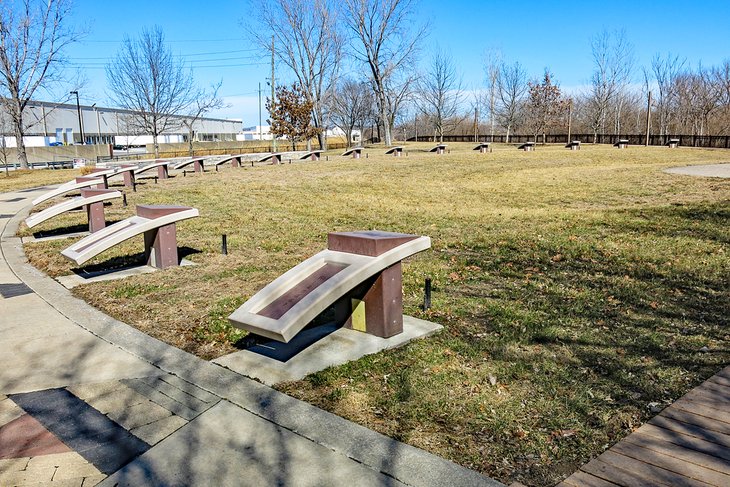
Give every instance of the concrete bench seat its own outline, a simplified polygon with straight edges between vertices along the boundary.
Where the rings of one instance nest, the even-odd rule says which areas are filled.
[[[172,164],[172,169],[179,170],[184,168],[192,164],[194,165],[194,170],[196,173],[200,173],[204,172],[204,161],[207,157],[196,157],[194,158],[186,159],[173,165]]]
[[[312,161],[317,161],[321,158],[321,154],[325,151],[321,150],[312,150],[314,151],[309,151],[303,154],[299,159],[302,160],[310,159]]]
[[[352,154],[352,158],[357,159],[361,158],[361,155],[364,148],[359,146],[357,147],[353,147],[347,150],[340,155],[344,157],[345,157]]]
[[[244,155],[245,154],[237,154],[235,155],[230,155],[226,156],[221,159],[214,162],[213,163],[216,171],[218,171],[218,167],[222,165],[230,162],[232,167],[241,167]]]
[[[535,149],[535,142],[529,141],[522,144],[518,147],[519,150],[528,151],[534,151]]]
[[[123,165],[107,168],[93,168],[90,175],[94,177],[100,177],[104,180],[105,184],[108,188],[108,180],[116,176],[122,175],[126,187],[134,187],[134,171],[140,168],[138,165]]]
[[[569,148],[571,150],[580,150],[580,148],[581,142],[577,140],[575,140],[568,142],[565,146],[565,148]]]
[[[80,240],[62,251],[62,255],[80,265],[112,247],[144,232],[145,255],[148,265],[163,269],[179,264],[177,251],[176,228],[175,222],[199,216],[199,211],[194,208],[183,206],[169,206],[137,205],[137,215],[111,225]]]
[[[446,144],[439,144],[429,150],[428,152],[434,152],[437,154],[444,154],[447,146]]]
[[[25,221],[28,228],[32,228],[54,217],[69,211],[86,206],[89,219],[89,231],[92,233],[104,227],[105,223],[103,209],[103,202],[112,199],[122,197],[122,193],[116,190],[102,189],[82,189],[80,196],[61,202],[46,209],[40,212],[30,215]]]
[[[629,141],[625,139],[620,139],[612,146],[616,147],[620,149],[624,149],[628,147]]]
[[[386,150],[385,154],[388,155],[392,154],[396,157],[400,157],[402,156],[403,148],[402,146],[395,146]]]
[[[347,308],[345,314],[351,328],[385,337],[392,336],[402,331],[402,299],[401,260],[416,253],[430,248],[430,237],[374,231],[330,233],[328,237],[328,249],[316,254],[285,273],[265,287],[230,315],[228,319],[233,326],[279,341],[288,342],[314,318],[361,285],[367,286],[364,296],[358,294],[357,299],[345,300]],[[376,276],[376,281],[369,281]]]
[[[676,148],[678,147],[680,143],[680,139],[672,138],[673,139],[669,139],[665,145],[669,147],[670,148]]]
[[[73,180],[63,184],[57,188],[46,193],[38,197],[32,201],[32,205],[35,206],[52,198],[63,195],[72,191],[79,190],[82,188],[87,188],[95,185],[99,189],[106,189],[105,181],[101,178],[93,177],[78,177]]]
[[[169,178],[169,166],[174,162],[167,160],[157,160],[150,164],[143,166],[133,172],[135,176],[156,168],[158,172],[158,179],[165,179]]]
[[[477,150],[481,153],[484,153],[491,152],[491,144],[488,142],[482,142],[484,143],[480,143],[472,150]]]
[[[273,153],[267,154],[259,158],[256,162],[260,162],[258,163],[265,162],[271,160],[272,164],[277,164],[281,163],[282,155],[281,153],[277,152]]]

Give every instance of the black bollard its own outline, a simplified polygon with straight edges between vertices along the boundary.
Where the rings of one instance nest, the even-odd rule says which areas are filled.
[[[425,311],[431,308],[431,296],[432,282],[431,278],[426,278],[425,281],[424,291],[424,295],[423,310]]]
[[[127,201],[127,197],[126,193],[123,193],[122,196],[123,207],[127,207],[128,205]]]
[[[137,184],[136,181],[133,181],[132,186],[133,192],[134,192],[138,191],[136,189]]]
[[[227,236],[226,234],[222,234],[221,253],[224,255],[228,255],[227,240]]]
[[[155,184],[158,184],[158,178],[156,175],[154,178]]]

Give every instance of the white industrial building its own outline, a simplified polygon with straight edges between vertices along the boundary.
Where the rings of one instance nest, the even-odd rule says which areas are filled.
[[[152,135],[139,132],[131,121],[132,112],[128,110],[84,105],[68,104],[45,102],[34,102],[26,109],[25,118],[27,126],[24,138],[27,147],[40,146],[81,144],[83,132],[83,144],[110,144],[128,146],[139,146],[153,143]],[[235,141],[242,127],[242,121],[233,119],[201,118],[193,123],[193,140],[198,141]],[[184,124],[185,117],[174,117],[181,122],[158,137],[158,143],[171,143],[188,142],[189,130]],[[7,121],[7,115],[0,113],[0,135],[4,140],[4,147],[17,147],[12,125]],[[81,127],[79,123],[79,112],[81,119]]]

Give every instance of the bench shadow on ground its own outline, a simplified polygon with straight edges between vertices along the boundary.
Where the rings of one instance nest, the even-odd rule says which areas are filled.
[[[137,253],[113,257],[104,261],[79,267],[72,268],[71,271],[80,276],[86,278],[101,276],[127,269],[146,265],[145,252],[139,252]],[[183,246],[178,248],[178,257],[180,261],[191,255],[202,253],[203,251],[189,247]]]
[[[70,226],[59,227],[48,230],[37,231],[32,234],[35,239],[38,239],[50,237],[57,237],[67,235],[71,236],[79,233],[88,232],[89,228],[89,224],[83,223],[85,224],[68,225]],[[109,226],[119,222],[120,220],[108,220],[105,225]]]

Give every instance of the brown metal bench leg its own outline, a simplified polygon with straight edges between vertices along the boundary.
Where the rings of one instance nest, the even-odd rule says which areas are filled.
[[[133,172],[131,171],[127,171],[123,173],[123,179],[125,188],[126,187],[133,187],[135,183],[135,177]]]
[[[202,161],[195,161],[194,164],[194,169],[196,173],[202,173],[204,172],[204,168],[203,163]]]
[[[179,265],[177,246],[176,233],[176,225],[174,224],[167,225],[148,231],[144,233],[145,249],[145,257],[148,265],[162,269]]]
[[[161,179],[167,179],[169,174],[168,175],[168,170],[167,166],[158,166],[157,171],[158,169],[158,178]]]
[[[347,327],[368,333],[379,337],[386,338],[399,334],[403,331],[402,287],[402,267],[400,262],[381,272],[360,299],[351,299],[351,314],[346,324]]]

